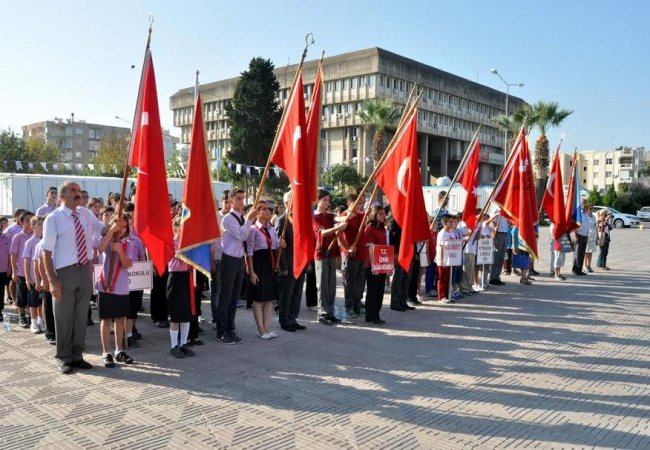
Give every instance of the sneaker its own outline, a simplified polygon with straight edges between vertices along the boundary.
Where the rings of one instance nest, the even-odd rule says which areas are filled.
[[[348,318],[356,318],[357,316],[357,315],[352,308],[346,308],[346,314]]]
[[[357,316],[365,316],[366,312],[365,306],[362,306],[359,311],[359,313],[357,313]]]
[[[437,293],[434,292],[436,291],[426,291],[425,294],[426,297],[431,298],[437,297]]]
[[[41,332],[41,330],[38,324],[34,321],[31,325],[30,328],[30,332],[33,334],[40,334]]]
[[[231,334],[225,333],[220,336],[217,336],[217,341],[218,341],[223,344],[233,345],[237,343],[235,342],[234,338],[230,335]]]
[[[115,360],[118,362],[125,364],[133,364],[135,361],[123,350],[121,351],[115,355]]]
[[[319,323],[330,326],[334,324],[328,317],[323,316],[318,319],[318,321]]]
[[[47,329],[44,321],[40,321],[38,325],[42,333],[45,333]]]
[[[19,326],[21,326],[23,328],[27,328],[29,327],[29,323],[27,321],[26,317],[23,315],[22,314],[19,318]]]
[[[587,271],[587,272],[592,273],[595,271],[589,266],[586,267]]]
[[[127,346],[130,348],[135,348],[140,347],[140,346],[137,340],[132,336],[131,337],[127,337]]]
[[[439,303],[446,304],[448,304],[452,302],[447,298],[441,298],[443,299],[439,300]]]
[[[115,365],[113,357],[110,353],[108,353],[103,356],[102,361],[105,367],[110,368],[115,367]]]
[[[132,337],[136,340],[141,340],[143,336],[139,332],[137,329],[134,329],[132,332]]]
[[[271,339],[270,335],[266,333],[263,334],[257,333],[257,336],[262,339],[264,340],[268,340]]]
[[[271,338],[277,338],[278,336],[277,334],[273,332],[269,332],[268,334],[270,337]]]
[[[243,341],[243,339],[239,337],[236,333],[233,332],[231,335],[235,343],[242,343]]]
[[[159,328],[169,328],[170,325],[168,321],[164,320],[166,321],[160,321],[156,326]]]
[[[564,281],[565,279],[565,277],[561,276],[554,276],[554,280],[557,281]]]
[[[195,356],[195,352],[186,345],[184,345],[180,347],[181,352],[190,357]]]
[[[341,321],[341,319],[339,319],[333,315],[331,315],[326,318],[328,318],[330,322],[334,323],[334,324],[342,322]]]
[[[181,350],[179,346],[174,346],[170,351],[171,354],[176,358],[185,358],[185,353]]]

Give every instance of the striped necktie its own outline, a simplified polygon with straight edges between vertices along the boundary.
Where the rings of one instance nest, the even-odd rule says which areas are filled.
[[[79,214],[76,210],[72,214],[74,221],[75,230],[76,236],[77,247],[78,263],[81,265],[87,264],[88,260],[86,242],[85,233],[80,221]]]

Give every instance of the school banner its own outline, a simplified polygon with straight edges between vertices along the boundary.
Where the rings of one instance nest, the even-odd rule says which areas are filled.
[[[152,281],[153,269],[151,261],[143,261],[139,262],[134,262],[131,268],[128,269],[129,275],[129,290],[134,291],[150,289],[152,288]],[[93,285],[96,286],[103,268],[103,265],[99,264],[100,265],[94,265],[94,270]]]
[[[462,257],[463,241],[459,239],[452,239],[444,242],[442,259],[443,263],[442,265],[446,267],[451,266],[462,266]]]
[[[479,265],[488,264],[488,265],[493,263],[494,249],[493,242],[493,238],[488,237],[486,238],[482,238],[478,240],[476,264]]]
[[[374,274],[391,274],[394,270],[394,246],[390,245],[373,245],[371,248],[371,272]]]

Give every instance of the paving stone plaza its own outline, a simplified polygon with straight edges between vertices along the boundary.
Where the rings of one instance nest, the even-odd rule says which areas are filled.
[[[267,342],[257,338],[252,313],[243,309],[237,313],[237,330],[245,342],[231,347],[217,343],[209,323],[203,323],[205,346],[196,348],[197,357],[178,360],[169,356],[169,331],[154,328],[147,314],[141,316],[138,327],[144,336],[140,347],[129,352],[137,363],[130,367],[104,368],[100,362],[99,326],[88,328],[87,359],[96,367],[64,377],[57,372],[53,345],[21,328],[0,335],[0,448],[236,448],[302,449],[589,448],[650,449],[650,230],[614,230],[608,265],[614,270],[577,277],[570,275],[570,255],[565,266],[566,282],[548,279],[548,229],[541,230],[541,260],[536,267],[542,274],[532,286],[521,286],[516,276],[505,276],[506,285],[465,299],[457,304],[442,306],[428,302],[416,311],[396,312],[388,310],[388,296],[384,298],[383,327],[369,327],[360,319],[356,325],[328,327],[316,323],[316,312],[303,309],[302,320],[308,330],[291,334],[276,328],[279,338]],[[336,301],[343,300],[341,283]]]

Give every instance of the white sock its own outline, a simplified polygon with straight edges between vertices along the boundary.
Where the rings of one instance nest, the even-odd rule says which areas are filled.
[[[189,335],[190,323],[188,322],[184,322],[180,323],[180,345],[182,346],[186,344],[187,343],[188,335]]]
[[[170,328],[170,334],[171,344],[171,348],[178,346],[178,330],[174,330]]]

